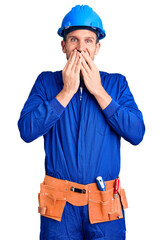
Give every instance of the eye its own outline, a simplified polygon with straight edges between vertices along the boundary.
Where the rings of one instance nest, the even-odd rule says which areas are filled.
[[[71,38],[71,42],[77,42],[77,38]]]
[[[86,43],[92,43],[92,40],[90,39],[86,39]]]

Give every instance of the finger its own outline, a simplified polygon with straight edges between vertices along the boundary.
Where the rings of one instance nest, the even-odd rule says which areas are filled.
[[[80,55],[76,64],[75,72],[78,73],[80,72],[81,66],[81,58]]]
[[[72,69],[72,71],[75,71],[76,66],[78,61],[80,57],[78,52],[77,51],[76,57],[73,64]]]
[[[81,68],[80,68],[84,78],[86,78],[87,74],[86,70],[85,69],[82,65],[81,63]]]
[[[70,56],[66,63],[66,64],[63,69],[64,70],[66,70],[69,64],[71,57],[72,59],[73,50],[70,54]]]
[[[69,62],[68,67],[68,68],[72,69],[74,62],[76,58],[77,52],[77,50],[75,49]]]
[[[65,66],[63,70],[67,70],[68,66],[69,68],[70,63],[72,60],[73,54],[74,56],[74,52],[73,50],[70,54],[70,55]]]
[[[91,69],[90,69],[89,65],[88,65],[82,55],[81,57],[81,61],[82,65],[87,73],[89,73]]]
[[[93,61],[89,55],[89,54],[83,51],[81,53],[83,57],[88,64],[91,70],[93,67]]]

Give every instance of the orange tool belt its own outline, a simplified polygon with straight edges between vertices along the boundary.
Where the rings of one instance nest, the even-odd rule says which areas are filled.
[[[95,183],[84,185],[69,181],[55,178],[46,175],[44,179],[43,183],[40,184],[40,192],[38,195],[39,203],[38,212],[42,215],[56,220],[61,222],[62,215],[66,202],[68,202],[73,205],[78,206],[83,206],[88,204],[89,214],[89,219],[91,224],[96,223],[114,220],[118,219],[123,218],[122,209],[128,208],[127,200],[124,189],[122,189],[119,185],[119,189],[118,193],[117,198],[114,199],[114,188],[115,180],[107,181],[105,183],[106,187],[106,191],[100,191]]]

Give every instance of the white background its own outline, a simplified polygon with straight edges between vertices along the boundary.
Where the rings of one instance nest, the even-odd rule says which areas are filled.
[[[1,224],[0,238],[4,240],[10,239],[25,240],[32,240],[39,239],[40,216],[37,212],[38,202],[37,197],[44,174],[44,161],[43,138],[38,139],[28,145],[20,139],[17,124],[20,112],[39,73],[48,70],[52,71],[61,70],[67,61],[61,50],[60,43],[61,39],[56,33],[65,14],[76,4],[89,4],[102,18],[107,37],[101,41],[102,46],[99,54],[94,61],[100,70],[113,73],[117,72],[126,76],[131,90],[140,109],[143,113],[146,126],[146,133],[143,141],[139,146],[134,146],[122,140],[122,154],[121,175],[122,185],[126,190],[129,206],[126,212],[127,240],[150,239],[163,239],[162,226],[163,207],[162,190],[162,165],[163,157],[162,136],[163,132],[162,95],[163,34],[162,29],[163,18],[161,1],[139,0],[135,1],[127,0],[106,0],[83,1],[27,0],[7,0],[0,3],[0,42],[0,58],[1,62],[0,81],[0,106],[1,116],[0,120],[1,152],[0,178],[1,190],[0,206]]]

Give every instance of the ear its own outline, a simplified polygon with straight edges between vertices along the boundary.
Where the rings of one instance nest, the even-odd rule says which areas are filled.
[[[96,44],[95,55],[97,55],[100,49],[101,45],[101,43],[99,42]]]
[[[65,41],[63,39],[61,42],[61,45],[63,53],[66,53],[65,45],[66,45]]]

